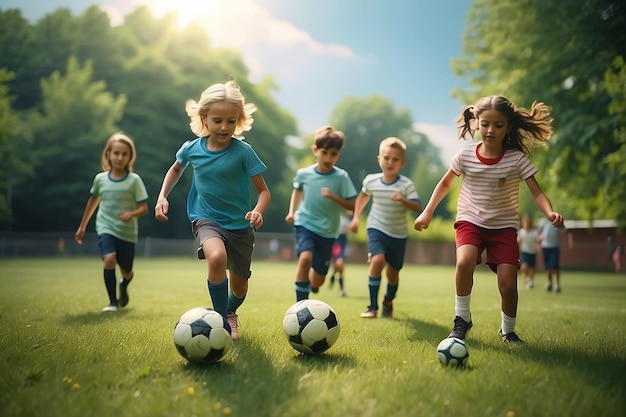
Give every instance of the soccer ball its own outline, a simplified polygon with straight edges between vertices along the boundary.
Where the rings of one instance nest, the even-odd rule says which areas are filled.
[[[174,343],[177,350],[183,358],[190,362],[199,363],[213,363],[221,359],[228,351],[232,343],[230,326],[224,317],[211,308],[205,307],[196,307],[184,313],[180,318],[174,327],[173,338]]]
[[[440,342],[437,348],[437,356],[440,362],[444,366],[448,366],[463,367],[467,364],[469,357],[467,346],[464,340],[456,338],[446,338]]]
[[[338,339],[340,332],[340,325],[336,313],[329,305],[322,301],[310,299],[306,299],[300,301],[293,305],[286,311],[283,321],[283,329],[291,346],[298,351],[305,354],[320,354],[330,348]]]

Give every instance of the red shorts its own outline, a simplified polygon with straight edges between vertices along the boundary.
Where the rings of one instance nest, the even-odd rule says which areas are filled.
[[[455,223],[456,234],[456,247],[467,244],[477,246],[478,250],[477,265],[482,262],[482,252],[487,250],[487,258],[486,263],[493,272],[497,272],[497,266],[503,263],[515,265],[519,268],[520,264],[519,255],[519,247],[517,241],[517,231],[515,228],[493,229],[482,228],[466,221],[460,221]]]

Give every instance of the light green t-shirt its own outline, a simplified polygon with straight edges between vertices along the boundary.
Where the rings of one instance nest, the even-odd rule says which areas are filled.
[[[136,243],[138,236],[138,222],[137,218],[132,218],[129,222],[124,222],[118,218],[119,214],[125,211],[131,211],[136,209],[138,204],[146,201],[148,198],[147,190],[140,176],[133,172],[129,172],[125,178],[118,180],[111,179],[108,171],[96,174],[89,194],[100,197],[100,201],[98,211],[96,217],[96,231],[98,235],[109,234],[125,241]]]

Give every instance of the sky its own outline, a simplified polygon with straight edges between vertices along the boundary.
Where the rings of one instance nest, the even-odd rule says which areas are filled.
[[[302,134],[310,133],[318,127],[328,123],[332,110],[347,96],[365,98],[373,94],[379,94],[392,101],[396,109],[409,109],[418,130],[428,135],[433,144],[441,148],[443,161],[447,162],[462,144],[457,141],[454,120],[464,105],[450,96],[455,87],[467,88],[467,80],[453,75],[450,60],[462,57],[462,37],[471,0],[140,0],[0,0],[0,9],[19,8],[26,19],[35,23],[43,16],[61,7],[69,8],[74,16],[80,15],[89,5],[96,4],[109,14],[112,24],[121,24],[124,16],[140,5],[147,5],[156,18],[172,12],[177,12],[181,27],[196,22],[206,29],[213,46],[233,47],[241,51],[253,83],[271,75],[279,89],[273,94],[277,103],[295,116]]]

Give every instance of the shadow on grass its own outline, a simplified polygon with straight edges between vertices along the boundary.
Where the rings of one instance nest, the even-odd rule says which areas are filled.
[[[569,344],[561,345],[556,341],[542,341],[538,343],[531,341],[525,344],[518,344],[504,343],[499,341],[489,342],[474,341],[470,340],[476,349],[491,350],[510,353],[525,361],[537,362],[547,369],[554,368],[567,368],[580,374],[581,379],[584,379],[586,384],[605,386],[610,390],[615,389],[622,392],[626,386],[625,374],[626,376],[626,348],[610,351],[599,346],[592,352],[583,352],[579,346]]]
[[[99,324],[114,319],[120,319],[126,316],[130,311],[126,309],[120,309],[120,310],[113,312],[92,311],[78,314],[67,314],[62,317],[60,321],[62,324],[69,325],[90,325]]]
[[[393,319],[405,324],[408,327],[414,329],[415,333],[410,337],[409,341],[424,341],[429,342],[435,346],[439,345],[439,342],[447,337],[452,327],[452,323],[450,326],[437,325],[430,322],[426,322],[415,318],[404,318],[402,319]]]
[[[218,399],[221,405],[231,407],[233,415],[267,416],[272,415],[288,415],[293,400],[299,398],[299,382],[305,374],[310,374],[318,371],[322,374],[329,368],[351,368],[355,366],[354,358],[333,354],[332,349],[320,355],[299,355],[294,349],[292,358],[283,358],[279,361],[271,360],[264,350],[265,341],[243,337],[233,342],[233,345],[225,358],[218,362],[210,365],[181,364],[181,370],[187,373],[193,378],[214,398]],[[288,344],[285,349],[293,349]]]
[[[484,351],[491,351],[510,354],[518,357],[519,360],[537,362],[547,369],[564,367],[575,371],[589,383],[605,386],[611,390],[623,391],[626,386],[624,375],[626,375],[626,346],[617,351],[604,349],[600,346],[592,353],[582,351],[580,347],[573,345],[559,345],[557,341],[541,341],[537,343],[530,340],[526,344],[508,343],[503,343],[498,336],[488,341],[473,338],[470,333],[468,340],[468,345],[470,352],[474,349]],[[448,335],[452,325],[448,326],[438,325],[413,318],[409,318],[400,320],[415,331],[414,335],[409,339],[413,342],[427,342],[435,346]],[[477,369],[471,361],[466,370]]]

